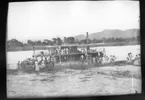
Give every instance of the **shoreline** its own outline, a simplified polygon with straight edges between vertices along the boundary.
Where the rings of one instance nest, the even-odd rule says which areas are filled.
[[[98,44],[100,43],[96,44],[98,43],[92,44],[93,43],[89,44],[91,48],[91,46],[94,46],[100,47],[103,46],[101,47],[107,46],[105,47],[114,46],[130,46],[135,45],[139,45],[141,44],[136,42],[132,43],[128,43],[121,42],[117,43],[110,43]],[[28,51],[33,50],[33,46],[26,46],[24,47],[16,47],[6,48],[6,52],[10,52],[21,51]],[[43,45],[41,46],[35,46],[35,50],[47,50],[48,45]],[[83,45],[87,45],[85,44],[79,44],[83,46]],[[73,45],[75,44],[71,44],[69,45]],[[49,46],[50,46],[50,45],[49,44]]]

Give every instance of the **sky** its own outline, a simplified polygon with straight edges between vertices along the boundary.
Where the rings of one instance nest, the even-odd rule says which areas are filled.
[[[65,37],[74,36],[83,34],[85,35],[87,31],[90,34],[94,32],[99,32],[108,29],[119,29],[123,30],[130,29],[134,28],[139,29],[139,1],[45,1],[41,2],[36,1],[38,2],[10,2],[9,4],[7,22],[7,39],[9,40],[13,38],[14,38],[20,41],[25,42],[29,39],[34,40],[39,40],[50,39],[58,37],[62,38]]]

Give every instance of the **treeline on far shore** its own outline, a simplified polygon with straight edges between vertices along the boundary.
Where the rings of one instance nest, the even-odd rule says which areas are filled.
[[[24,51],[33,50],[35,47],[35,50],[43,50],[47,49],[44,47],[49,46],[60,45],[69,44],[67,45],[78,44],[83,45],[87,44],[87,40],[86,39],[82,40],[78,41],[80,40],[75,40],[75,38],[74,37],[70,37],[66,38],[66,36],[63,40],[59,38],[53,38],[52,40],[44,39],[44,41],[36,41],[28,40],[27,43],[24,43],[19,41],[15,39],[8,40],[6,43],[6,51]],[[132,38],[125,38],[127,39],[121,38],[106,38],[108,39],[103,38],[100,40],[95,40],[97,39],[90,40],[89,38],[88,43],[89,44],[93,44],[97,46],[116,46],[131,45],[135,45],[140,44],[140,37],[134,37]]]

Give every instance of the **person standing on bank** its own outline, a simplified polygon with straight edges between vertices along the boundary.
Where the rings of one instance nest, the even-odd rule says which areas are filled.
[[[19,60],[17,64],[18,68],[21,68],[21,62]]]
[[[103,49],[103,57],[107,56],[106,55],[106,52],[104,47]]]
[[[38,75],[39,73],[39,67],[37,59],[35,62],[35,70]]]

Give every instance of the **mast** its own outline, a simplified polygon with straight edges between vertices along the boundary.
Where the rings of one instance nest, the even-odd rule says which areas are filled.
[[[33,54],[35,57],[35,49],[33,44]]]
[[[88,43],[88,33],[87,31],[86,35],[87,45]]]
[[[88,58],[89,54],[88,56],[89,51],[88,53],[89,49],[88,42],[88,35],[89,37],[88,32],[86,32],[86,42],[87,46],[86,51],[86,58],[88,62],[89,60],[89,56]]]
[[[59,46],[59,58],[61,64],[61,46]]]
[[[61,54],[62,50],[61,49],[61,45],[57,44],[59,43],[57,39],[56,41],[56,44],[59,49],[59,60],[60,64],[62,60],[61,59]]]

